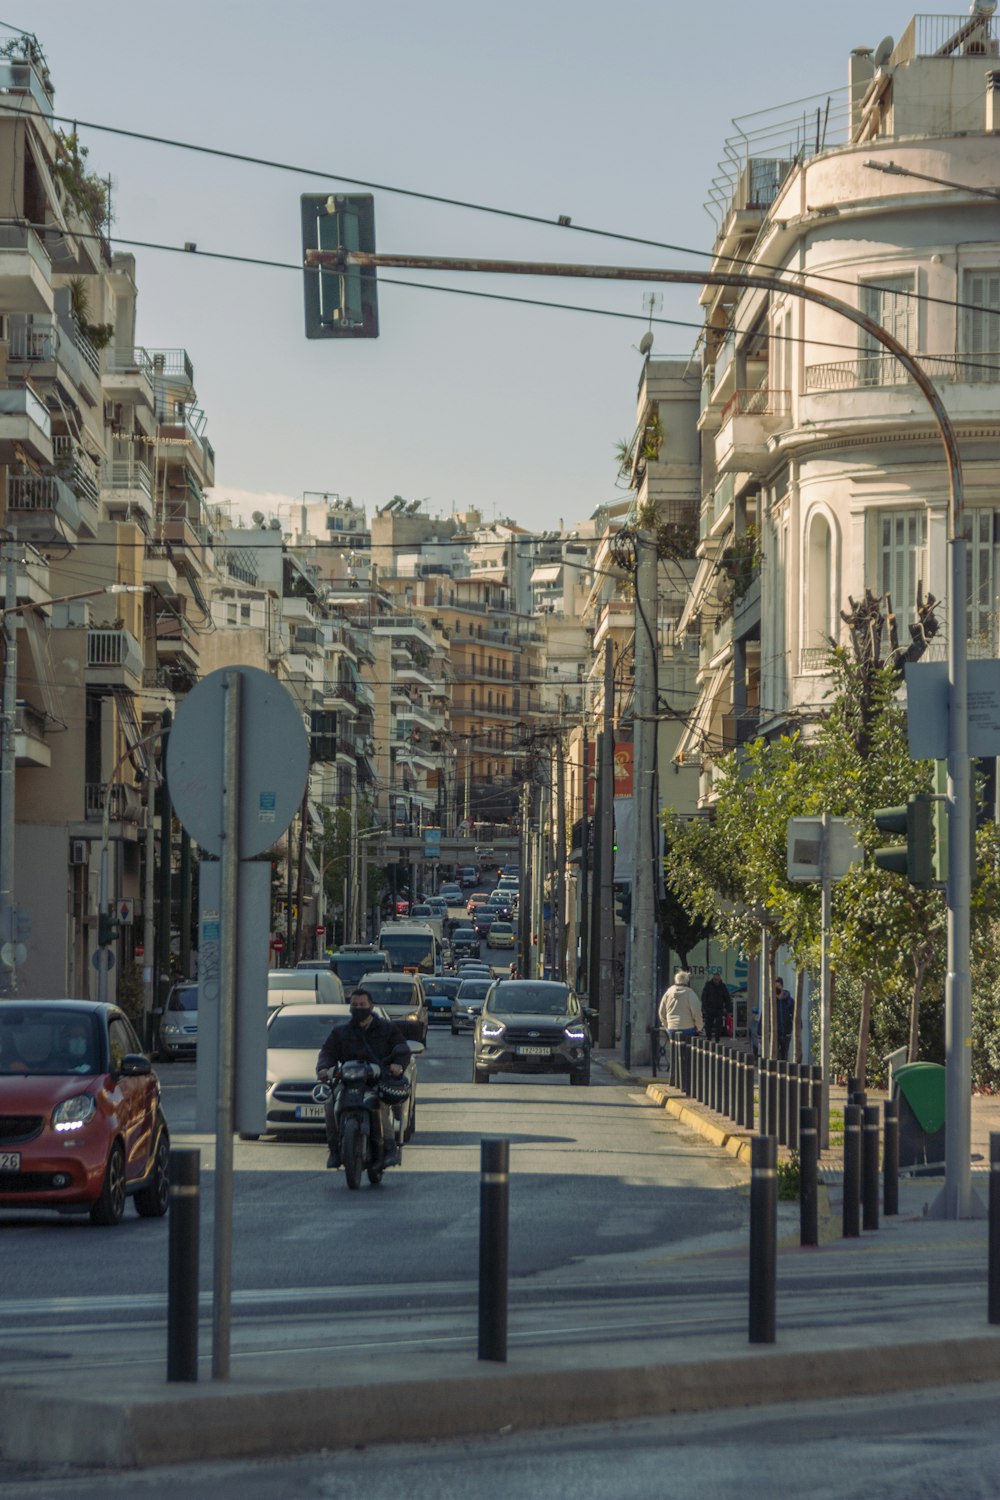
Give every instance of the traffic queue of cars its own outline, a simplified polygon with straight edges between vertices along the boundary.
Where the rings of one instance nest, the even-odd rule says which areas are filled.
[[[505,965],[499,978],[480,954],[480,935],[490,950],[515,948],[516,874],[504,872],[495,892],[475,892],[467,907],[472,919],[452,933],[450,973],[441,972],[441,948],[417,915],[388,923],[378,945],[346,945],[336,953],[268,974],[267,1131],[277,1134],[323,1133],[325,1111],[313,1098],[316,1055],[332,1028],[349,1017],[347,996],[363,981],[381,1018],[394,1020],[412,1046],[402,1118],[402,1140],[413,1137],[416,1118],[416,1054],[423,1050],[432,1021],[449,1025],[453,1035],[473,1031],[473,1081],[483,1083],[499,1071],[566,1072],[573,1084],[590,1083],[590,1015],[565,984],[510,979]],[[21,1000],[0,1006],[0,1208],[47,1208],[63,1213],[88,1213],[94,1224],[117,1225],[131,1197],[141,1218],[162,1216],[169,1206],[169,1136],[156,1075],[127,1016],[117,1006],[72,1000]],[[160,1024],[159,1056],[164,1062],[196,1054],[198,1020],[198,983],[185,981],[171,987]],[[434,899],[434,916],[447,922],[476,871],[472,866]]]

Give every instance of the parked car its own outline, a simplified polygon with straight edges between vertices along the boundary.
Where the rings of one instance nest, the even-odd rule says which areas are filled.
[[[515,945],[515,932],[511,922],[497,919],[492,922],[486,940],[488,948],[502,948],[513,949]]]
[[[463,957],[473,956],[478,958],[480,950],[479,943],[479,936],[474,926],[463,926],[456,928],[452,936],[452,944],[454,956],[457,961]]]
[[[465,866],[460,869],[459,874],[459,881],[463,889],[473,889],[479,885],[480,881],[480,873],[477,866]]]
[[[372,996],[373,1004],[383,1007],[387,1016],[398,1024],[405,1037],[426,1044],[428,1031],[429,1013],[421,976],[415,973],[374,973],[363,976],[360,982]]]
[[[461,905],[463,900],[461,887],[455,883],[446,883],[440,887],[439,895],[449,906],[456,905]]]
[[[140,1217],[162,1217],[169,1207],[169,1133],[161,1110],[159,1082],[129,1020],[117,1007],[83,1000],[6,1000],[0,1007],[0,1208],[52,1209],[62,1213],[88,1213],[93,1223],[112,1227],[122,1219],[127,1198],[132,1197]]]
[[[316,1062],[320,1049],[333,1028],[349,1019],[350,1010],[348,1005],[305,1005],[285,1005],[272,1012],[268,1020],[266,1066],[266,1128],[276,1134],[324,1134],[324,1107],[313,1102],[312,1091],[316,1083]],[[412,1137],[416,1115],[416,1065],[412,1058],[405,1075],[410,1079],[410,1094],[403,1106],[404,1140]],[[255,1135],[242,1135],[241,1140],[256,1139]],[[383,1009],[376,1007],[377,1013],[384,1017]]]
[[[436,976],[423,980],[424,993],[427,1002],[430,1022],[441,1021],[448,1023],[451,1017],[452,1001],[460,986],[461,982],[458,976]]]
[[[194,1056],[196,1052],[198,1032],[198,984],[188,982],[171,986],[159,1027],[159,1060],[170,1062],[181,1056]]]
[[[271,970],[268,975],[268,990],[267,1003],[268,1009],[287,1004],[315,1003],[322,1004],[343,1004],[345,1000],[344,988],[340,978],[331,971],[288,969]]]
[[[451,1007],[451,1031],[454,1036],[462,1030],[472,1029],[482,1009],[484,1000],[494,983],[491,976],[463,978]]]
[[[475,1025],[473,1082],[486,1084],[495,1072],[568,1073],[572,1084],[590,1084],[591,1056],[590,1011],[584,1008],[570,986],[556,981],[500,980],[494,985]]]

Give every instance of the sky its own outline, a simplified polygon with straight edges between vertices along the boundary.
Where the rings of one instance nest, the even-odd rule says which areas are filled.
[[[277,171],[79,126],[92,168],[113,180],[116,249],[127,239],[301,265],[300,194],[374,183],[377,245],[381,251],[695,269],[705,265],[715,229],[703,206],[734,117],[845,87],[849,51],[901,33],[912,13],[894,0],[808,5],[787,0],[689,5],[641,0],[508,0],[502,7],[448,0],[383,0],[377,5],[309,0],[203,0],[195,7],[69,0],[10,10],[5,25],[36,30],[56,85],[55,111],[77,120],[287,163],[301,171]],[[441,515],[472,508],[534,528],[567,526],[617,497],[615,443],[632,434],[650,287],[548,278],[397,272],[392,280],[434,284],[431,290],[380,282],[377,340],[305,340],[301,273],[154,249],[137,249],[138,343],[188,349],[216,455],[216,500],[230,500],[238,513],[280,514],[308,491],[349,496],[372,511],[398,493]],[[388,187],[654,240],[661,249],[428,201]],[[686,358],[694,348],[696,328],[653,324],[655,356]],[[653,317],[698,323],[697,289],[666,288]],[[591,311],[565,311],[451,294],[447,287],[573,304]]]

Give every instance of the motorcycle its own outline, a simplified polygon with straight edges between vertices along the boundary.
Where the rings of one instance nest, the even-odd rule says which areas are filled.
[[[341,1163],[350,1189],[358,1189],[365,1170],[371,1185],[378,1186],[388,1165],[402,1165],[401,1121],[392,1106],[403,1104],[410,1094],[410,1081],[405,1076],[395,1077],[383,1072],[377,1063],[350,1060],[329,1071],[328,1082],[319,1081],[312,1091],[313,1100],[325,1107],[333,1097]],[[394,1157],[386,1162],[386,1147],[394,1150]]]

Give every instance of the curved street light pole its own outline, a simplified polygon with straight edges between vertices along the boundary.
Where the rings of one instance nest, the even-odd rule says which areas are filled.
[[[949,491],[948,524],[950,615],[948,646],[948,971],[946,993],[946,1179],[936,1212],[949,1219],[969,1217],[974,1209],[971,1188],[971,978],[969,970],[971,883],[968,854],[972,828],[970,797],[971,772],[968,751],[967,656],[965,621],[967,543],[963,535],[964,499],[962,467],[955,429],[944,404],[928,375],[909,351],[882,326],[846,302],[823,291],[777,276],[725,271],[697,271],[581,264],[435,257],[344,251],[308,251],[304,263],[333,270],[389,268],[741,288],[794,296],[841,314],[869,335],[899,361],[927,401],[944,449]]]

